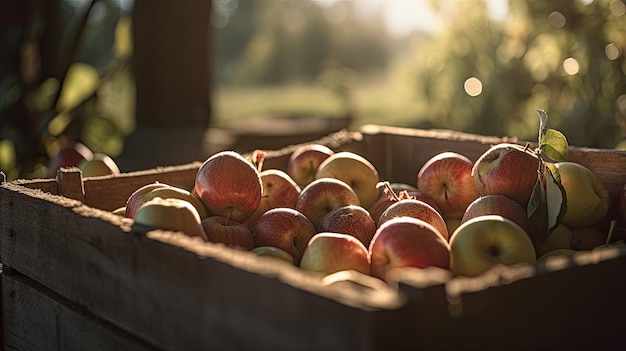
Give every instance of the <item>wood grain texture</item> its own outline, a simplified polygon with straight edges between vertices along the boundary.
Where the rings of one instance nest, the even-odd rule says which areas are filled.
[[[133,226],[133,221],[108,212],[123,205],[130,193],[143,185],[157,181],[189,189],[201,164],[195,163],[102,177],[92,177],[70,183],[84,188],[84,202],[58,195],[63,189],[58,179],[7,182],[0,185],[0,262],[34,282],[37,289],[22,285],[21,291],[35,291],[28,298],[45,306],[70,305],[112,327],[165,350],[221,349],[324,350],[349,349],[374,350],[405,345],[430,349],[440,346],[485,346],[480,328],[493,328],[499,333],[494,340],[505,340],[510,327],[517,331],[563,323],[569,326],[575,319],[578,309],[594,320],[606,318],[608,330],[626,314],[621,305],[609,314],[602,314],[625,293],[617,275],[625,269],[626,249],[621,249],[614,255],[576,255],[574,261],[550,267],[533,267],[513,274],[511,269],[493,279],[461,280],[439,272],[418,278],[414,272],[400,277],[401,294],[365,294],[350,285],[324,286],[317,277],[305,273],[297,268],[220,245],[202,242],[179,233],[141,230]],[[457,151],[475,160],[490,146],[505,139],[445,131],[427,131],[370,125],[360,133],[338,133],[319,141],[338,150],[353,150],[369,159],[377,168],[383,179],[414,184],[419,169],[429,158],[442,151]],[[570,148],[570,157],[595,170],[611,192],[625,182],[626,152]],[[298,145],[270,151],[264,167],[285,168],[288,157]],[[21,316],[6,314],[3,306],[4,330],[4,335],[25,335],[25,331],[12,330]],[[535,348],[531,341],[544,342],[550,334],[541,329],[525,343],[521,336],[510,336],[517,344]],[[601,326],[590,326],[591,338],[601,338]],[[74,326],[80,324],[80,318],[70,317],[64,319]],[[459,342],[449,336],[452,332],[460,335]],[[574,328],[581,334],[585,324]],[[458,314],[459,298],[462,303],[462,313]],[[9,291],[3,281],[2,292]],[[534,322],[545,315],[546,321]],[[81,337],[80,330],[71,335]]]
[[[4,330],[3,337],[2,350],[19,350],[23,351],[54,350],[80,351],[87,350],[99,351],[114,350],[134,350],[139,351],[160,350],[144,341],[103,321],[98,317],[81,310],[61,296],[55,294],[24,277],[20,275],[4,271],[1,276],[2,289],[1,293]]]
[[[290,350],[297,349],[344,349],[356,346],[360,349],[370,349],[376,334],[370,329],[376,316],[367,306],[399,306],[394,297],[382,302],[379,297],[352,296],[350,305],[337,302],[348,295],[339,289],[328,289],[313,275],[305,274],[297,268],[269,260],[261,260],[252,253],[233,250],[224,246],[202,242],[179,233],[159,232],[138,233],[132,230],[132,220],[86,206],[77,201],[5,183],[0,189],[0,208],[4,219],[0,228],[0,258],[2,262],[104,320],[152,344],[172,350],[203,348],[234,349],[256,349],[260,344],[265,348]]]

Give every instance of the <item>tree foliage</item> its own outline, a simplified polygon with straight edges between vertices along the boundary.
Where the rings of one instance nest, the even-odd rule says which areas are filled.
[[[601,0],[583,2],[566,0],[550,1],[509,0],[510,13],[506,20],[497,22],[489,18],[485,2],[477,1],[469,2],[455,1],[437,2],[439,11],[445,9],[448,20],[440,33],[418,46],[415,57],[413,80],[417,99],[426,99],[429,103],[428,110],[419,112],[428,118],[432,127],[449,128],[489,135],[512,135],[531,141],[538,127],[535,110],[541,108],[549,112],[553,127],[564,132],[571,144],[599,147],[613,147],[622,135],[616,125],[625,117],[626,61],[623,51],[626,46],[626,20],[623,1]],[[482,83],[482,93],[471,97],[464,89],[465,81],[473,76]]]

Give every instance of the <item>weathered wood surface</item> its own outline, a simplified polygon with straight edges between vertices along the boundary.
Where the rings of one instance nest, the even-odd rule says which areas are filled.
[[[373,306],[398,306],[397,298],[394,294],[372,296],[356,294],[322,286],[318,278],[282,263],[258,258],[252,253],[232,250],[223,246],[207,243],[180,234],[156,231],[145,234],[133,231],[132,220],[86,206],[77,201],[10,184],[3,184],[0,190],[0,207],[3,219],[0,236],[0,259],[5,264],[112,324],[164,349],[226,348],[245,349],[271,348],[277,350],[371,348],[373,335],[371,328],[375,315],[367,311]],[[340,300],[350,300],[352,304],[343,304]]]
[[[615,256],[586,262],[584,266],[555,275],[549,270],[530,271],[530,275],[504,279],[472,291],[476,281],[466,281],[464,285],[446,275],[420,285],[408,276],[400,284],[409,301],[403,305],[403,296],[388,291],[377,294],[365,294],[351,286],[323,286],[319,280],[293,267],[214,244],[204,243],[177,233],[154,231],[146,233],[133,228],[133,221],[107,212],[124,204],[129,194],[142,185],[159,181],[189,189],[200,163],[194,163],[105,177],[81,178],[69,173],[69,178],[11,182],[0,185],[0,262],[67,301],[120,330],[165,349],[227,348],[232,349],[388,349],[389,343],[398,338],[409,343],[417,337],[417,345],[434,347],[438,345],[436,336],[445,337],[450,331],[462,335],[456,346],[483,345],[472,335],[457,328],[493,327],[505,334],[507,322],[520,328],[533,324],[532,316],[546,314],[549,321],[567,323],[574,318],[566,312],[582,302],[584,311],[589,312],[599,306],[593,284],[598,280],[597,291],[608,303],[624,293],[615,274],[624,271],[624,249]],[[504,140],[444,131],[424,131],[370,126],[359,133],[336,134],[319,142],[337,149],[354,150],[370,159],[384,179],[414,184],[419,169],[427,159],[442,151],[459,151],[474,160],[492,144]],[[624,183],[623,173],[609,168],[626,169],[626,153],[571,148],[570,157],[578,157],[600,176],[614,194],[618,185]],[[285,169],[288,157],[297,144],[269,152],[264,166]],[[455,286],[462,292],[463,316],[452,318],[456,306],[448,299]],[[557,305],[561,315],[547,312],[557,300],[563,285],[573,292]],[[626,315],[619,307],[607,320],[622,323],[617,314]],[[517,315],[503,324],[499,320],[509,312]],[[534,293],[547,290],[548,299],[539,299]],[[507,307],[507,299],[522,299],[513,307]],[[13,333],[7,328],[16,324],[5,324],[4,335]],[[593,326],[593,337],[598,337],[599,327]],[[535,339],[544,340],[547,336],[541,332]],[[76,197],[83,202],[54,194]],[[3,295],[9,289],[2,284]]]
[[[1,279],[2,317],[4,328],[2,349],[26,351],[53,350],[81,351],[88,350],[96,351],[115,350],[135,350],[140,351],[159,350],[159,348],[149,344],[133,335],[123,331],[93,315],[79,308],[61,296],[53,293],[17,273],[9,271],[2,272]]]

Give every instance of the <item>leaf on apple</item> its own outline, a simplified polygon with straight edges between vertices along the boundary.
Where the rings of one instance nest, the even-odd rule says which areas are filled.
[[[568,143],[566,138],[560,131],[553,129],[547,127],[548,118],[547,114],[544,110],[538,109],[537,111],[540,117],[540,123],[538,143],[538,148],[540,152],[549,158],[555,161],[566,161],[568,150]]]
[[[529,235],[534,242],[538,241],[540,242],[546,239],[549,232],[548,229],[548,219],[546,199],[546,193],[541,176],[538,176],[537,180],[528,203],[527,209],[527,213],[529,228]]]
[[[548,227],[549,231],[553,230],[560,222],[566,210],[567,204],[565,191],[563,187],[553,174],[550,167],[545,167],[546,179],[546,192],[545,190],[546,197],[548,221]]]

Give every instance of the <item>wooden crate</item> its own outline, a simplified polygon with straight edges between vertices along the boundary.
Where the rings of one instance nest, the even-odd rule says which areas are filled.
[[[142,185],[158,181],[190,189],[200,162],[188,164],[104,177],[84,178],[75,170],[61,171],[56,179],[8,181],[0,186],[0,261],[3,265],[1,288],[3,349],[36,350],[56,348],[67,350],[194,350],[198,349],[323,350],[356,349],[521,349],[573,346],[587,348],[606,348],[621,340],[621,331],[626,323],[626,285],[621,281],[626,267],[626,249],[618,246],[551,260],[543,264],[495,269],[477,278],[454,278],[446,271],[435,269],[401,271],[396,285],[368,287],[355,284],[326,284],[294,267],[171,232],[161,231],[140,232],[133,228],[132,221],[108,212],[123,205],[129,194]],[[414,184],[419,168],[428,158],[442,151],[459,151],[474,160],[492,144],[506,140],[447,131],[430,131],[367,125],[359,132],[338,132],[315,142],[363,154],[377,167],[383,179]],[[571,147],[569,158],[590,167],[609,188],[613,201],[626,180],[626,152]],[[268,152],[265,168],[285,168],[288,157],[297,145]]]

